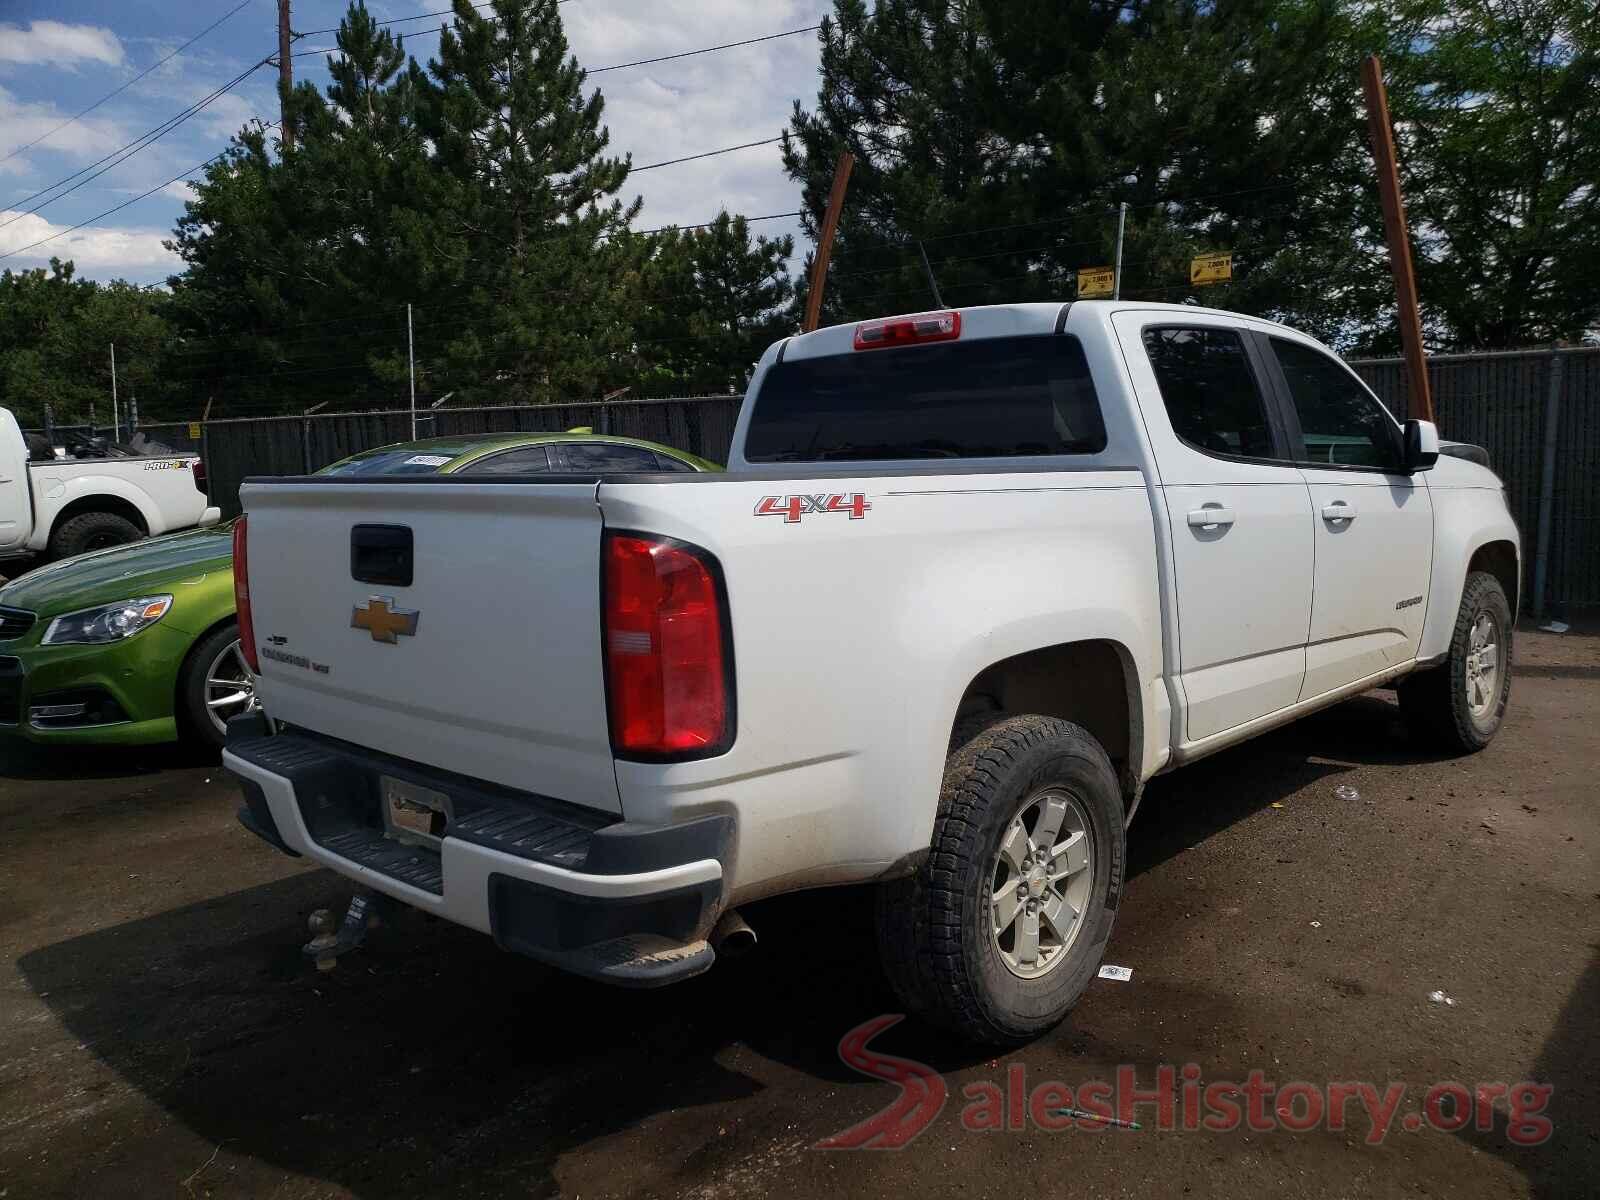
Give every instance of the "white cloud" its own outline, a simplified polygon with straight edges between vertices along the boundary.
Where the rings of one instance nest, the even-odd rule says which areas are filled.
[[[611,133],[611,154],[631,153],[638,166],[779,135],[787,126],[795,98],[807,109],[815,107],[819,50],[815,31],[699,56],[589,76],[588,88],[600,87],[606,98],[604,119]],[[585,67],[602,66],[768,35],[816,24],[833,6],[825,0],[794,0],[756,5],[739,0],[661,0],[625,10],[599,5],[569,5],[562,10],[573,51]],[[646,201],[637,225],[647,229],[670,223],[694,224],[711,219],[722,209],[753,216],[798,209],[799,188],[782,170],[780,146],[768,145],[630,176],[624,195],[640,195]],[[770,236],[795,231],[796,221],[774,221],[754,225],[753,232]]]
[[[179,268],[180,259],[161,245],[168,231],[147,228],[91,227],[74,231],[0,261],[0,269],[25,269],[46,264],[52,256],[74,261],[80,276],[103,279],[121,276],[152,282]],[[0,256],[60,232],[68,226],[54,224],[37,215],[18,216],[14,211],[0,212]]]
[[[124,62],[124,53],[120,40],[110,29],[89,25],[72,25],[50,20],[32,21],[27,28],[18,25],[0,24],[0,61],[26,65],[42,65],[71,66],[81,62],[95,62],[119,67]]]
[[[49,133],[49,138],[28,154],[19,154],[0,165],[0,174],[25,174],[31,169],[30,160],[33,154],[52,151],[86,160],[100,157],[128,140],[121,126],[108,118],[95,116],[63,125],[72,114],[60,110],[52,103],[22,101],[0,86],[0,157]]]

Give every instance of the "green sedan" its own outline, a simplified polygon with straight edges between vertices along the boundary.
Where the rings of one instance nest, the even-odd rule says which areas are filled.
[[[234,617],[231,522],[78,556],[33,571],[0,588],[0,732],[47,744],[142,744],[186,738],[221,746],[227,719],[255,708],[254,682],[240,651]],[[722,470],[707,460],[649,442],[573,431],[559,434],[525,434],[426,439],[363,452],[323,469],[324,474],[464,474],[606,473]]]

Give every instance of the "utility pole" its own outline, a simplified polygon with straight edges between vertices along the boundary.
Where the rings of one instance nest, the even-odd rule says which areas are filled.
[[[111,382],[112,414],[112,442],[115,443],[118,439],[118,411],[117,388],[117,375],[114,343],[110,343]]]
[[[1434,421],[1434,412],[1422,341],[1422,334],[1410,245],[1399,181],[1396,151],[1380,59],[1371,54],[1363,64],[1362,79],[1392,274],[1396,288],[1400,337],[1409,379],[1406,416]]]
[[[412,316],[412,305],[407,303],[408,358],[410,383],[411,435],[413,442],[417,437],[417,420],[413,329]]]
[[[1119,216],[1116,243],[1113,286],[1113,300],[1119,300],[1122,278],[1123,251],[1126,217],[1129,205],[1124,201],[1119,203]]]
[[[284,153],[292,152],[294,144],[294,130],[288,112],[293,84],[291,46],[293,38],[290,27],[290,0],[278,0],[278,51],[281,140]]]
[[[831,250],[855,157],[849,152],[844,150],[838,160],[822,228],[819,232],[802,332],[810,332],[817,329]]]

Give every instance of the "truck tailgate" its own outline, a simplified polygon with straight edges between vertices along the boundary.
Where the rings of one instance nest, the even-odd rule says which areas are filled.
[[[248,523],[251,604],[261,667],[259,690],[265,712],[277,720],[434,767],[609,812],[620,812],[604,695],[599,579],[601,520],[593,483],[529,484],[326,480],[247,484],[240,492]],[[409,532],[410,584],[399,561]],[[388,528],[376,535],[357,526]]]

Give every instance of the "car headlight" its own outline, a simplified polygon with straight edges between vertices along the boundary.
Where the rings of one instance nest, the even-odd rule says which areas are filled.
[[[157,595],[121,601],[58,616],[49,624],[41,644],[99,644],[116,642],[137,633],[158,621],[166,614],[172,603],[172,595]]]

